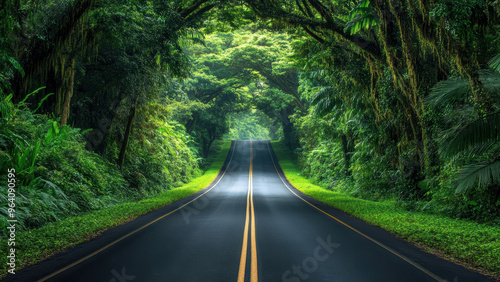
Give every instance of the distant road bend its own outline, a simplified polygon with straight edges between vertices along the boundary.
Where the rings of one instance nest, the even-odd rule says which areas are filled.
[[[29,267],[5,281],[101,281],[112,282],[135,281],[200,281],[207,282],[231,281],[235,282],[252,281],[289,282],[312,281],[458,281],[493,281],[481,275],[422,251],[385,231],[310,198],[299,192],[287,182],[268,141],[243,140],[234,141],[223,168],[215,182],[205,189],[189,197],[123,225],[104,232],[100,237],[36,265]]]

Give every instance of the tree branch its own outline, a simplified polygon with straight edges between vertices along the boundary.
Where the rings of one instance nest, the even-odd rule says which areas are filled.
[[[346,40],[357,46],[357,47],[371,55],[375,59],[381,62],[385,62],[382,56],[382,53],[378,44],[361,36],[356,34],[354,35],[344,32],[344,23],[340,21],[335,21],[330,16],[326,16],[328,21],[322,21],[312,18],[307,18],[302,16],[287,12],[281,8],[269,3],[265,3],[254,0],[246,0],[247,4],[259,15],[264,18],[280,19],[292,26],[296,26],[312,28],[317,27],[337,34]],[[322,10],[321,6],[317,6],[316,10]]]
[[[201,0],[199,1],[194,3],[189,7],[177,12],[182,16],[180,17],[185,18],[188,16],[193,12],[199,8],[200,6],[209,1],[210,0]]]
[[[306,33],[310,35],[311,37],[317,41],[322,44],[324,44],[327,42],[324,40],[320,37],[314,33],[308,28],[306,27],[308,26],[303,25],[302,27]]]
[[[202,8],[195,13],[186,18],[186,22],[188,22],[198,17],[199,17],[210,10],[216,6],[216,4],[211,4]]]

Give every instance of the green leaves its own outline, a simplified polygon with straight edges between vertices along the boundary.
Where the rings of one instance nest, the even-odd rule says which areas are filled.
[[[35,161],[36,161],[41,149],[42,142],[39,140],[31,144],[27,143],[23,144],[17,144],[15,148],[12,153],[12,165],[16,170],[17,174],[24,178],[29,180],[30,176],[28,176],[32,173],[35,166]]]
[[[349,16],[349,21],[345,24],[344,31],[350,31],[350,34],[353,35],[363,30],[367,30],[379,25],[379,21],[375,14],[373,9],[369,0],[361,0],[357,7],[352,10]]]
[[[487,9],[486,5],[488,5],[486,1],[478,0],[445,0],[435,4],[433,8],[429,13],[435,19],[443,22],[445,27],[455,38],[463,40],[469,40],[477,35],[475,32],[479,26],[484,24],[483,20],[477,20],[480,14]]]
[[[7,59],[18,72],[24,77],[25,75],[25,73],[22,67],[16,59],[12,57],[8,56],[7,55]],[[5,57],[5,54],[1,54],[4,55]]]
[[[251,26],[240,30],[229,33],[215,33],[205,36],[205,46],[199,45],[193,45],[186,47],[186,53],[192,60],[192,76],[182,82],[176,80],[170,87],[169,96],[185,103],[189,104],[197,102],[206,106],[192,109],[184,115],[183,122],[199,147],[201,152],[205,155],[210,149],[210,144],[229,130],[228,122],[234,126],[230,135],[234,137],[243,136],[256,136],[263,132],[258,126],[252,129],[247,127],[251,121],[253,114],[240,116],[240,112],[251,112],[257,108],[278,123],[278,119],[287,117],[283,117],[285,109],[298,101],[297,86],[297,73],[287,58],[291,48],[288,34],[275,34],[265,31],[254,31]],[[231,115],[242,117],[243,121],[236,121]],[[278,133],[275,127],[272,132]]]
[[[314,105],[314,113],[320,116],[324,116],[331,113],[337,109],[337,113],[342,112],[338,108],[343,106],[342,100],[336,97],[335,92],[338,91],[335,87],[324,87],[318,91],[312,96],[311,100],[311,104]]]
[[[460,77],[455,77],[442,81],[438,83],[434,86],[430,95],[426,99],[429,103],[435,106],[443,105],[447,105],[455,103],[460,103],[464,101],[471,95],[471,91],[469,82],[465,79]]]
[[[9,94],[4,97],[0,96],[0,121],[3,123],[9,122],[14,117],[15,113],[15,107],[11,100],[12,100],[13,96],[13,94]]]
[[[498,152],[497,144],[500,140],[500,111],[468,123],[463,126],[459,126],[445,133],[443,137],[439,148],[442,155],[448,157],[459,155],[477,156],[481,156],[489,152]],[[493,155],[483,162],[467,165],[459,172],[458,177],[454,184],[457,192],[465,192],[477,186],[498,185],[499,183],[498,179],[500,162],[497,156]]]
[[[430,95],[426,99],[427,103],[434,106],[463,103],[472,96],[472,93],[469,80],[462,77],[452,77],[438,83],[432,88]],[[491,97],[495,102],[500,96],[500,73],[492,71],[491,69],[484,69],[479,71],[479,79],[487,95]]]
[[[492,58],[489,62],[490,67],[498,72],[500,72],[500,53],[498,54]]]
[[[243,112],[235,113],[230,115],[228,120],[229,124],[229,131],[224,137],[225,140],[254,139],[269,140],[277,137],[277,132],[271,132],[273,128],[273,121],[267,116],[261,112],[256,110],[251,110]]]

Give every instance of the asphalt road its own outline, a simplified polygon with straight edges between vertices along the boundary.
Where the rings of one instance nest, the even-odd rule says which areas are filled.
[[[98,238],[10,276],[5,281],[101,281],[112,282],[135,281],[215,281],[283,281],[287,282],[316,281],[493,281],[467,269],[424,252],[378,228],[305,196],[293,188],[283,176],[268,141],[235,141],[221,173],[214,183],[199,193],[141,217],[131,222],[105,232]]]

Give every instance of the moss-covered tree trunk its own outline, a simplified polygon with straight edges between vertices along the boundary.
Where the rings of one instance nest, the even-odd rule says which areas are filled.
[[[68,116],[63,117],[63,113],[69,116],[69,104],[66,108],[66,103],[70,103],[73,92],[75,56],[94,48],[92,41],[93,35],[85,21],[86,15],[91,10],[94,0],[77,0],[63,12],[60,22],[56,25],[47,24],[44,28],[52,31],[43,41],[38,37],[27,34],[21,35],[28,38],[33,37],[29,40],[21,40],[16,43],[16,53],[26,74],[23,78],[17,74],[12,80],[15,90],[14,101],[20,101],[33,90],[43,85],[47,86],[45,94],[53,93],[52,97],[44,101],[42,110],[47,113],[52,112],[61,117],[61,125],[66,124]],[[36,101],[28,101],[36,106],[45,96],[38,95],[32,98]],[[20,24],[27,19],[23,18],[19,20]]]
[[[66,125],[68,120],[70,109],[70,105],[71,99],[73,95],[74,83],[74,74],[75,62],[75,58],[73,58],[70,63],[65,73],[68,76],[64,79],[68,82],[66,82],[64,94],[62,104],[61,115],[60,126],[62,126]]]
[[[124,160],[129,141],[132,128],[133,121],[136,113],[136,106],[134,102],[134,104],[130,110],[128,119],[126,129],[123,140],[118,159],[118,164],[122,169],[124,162]]]

